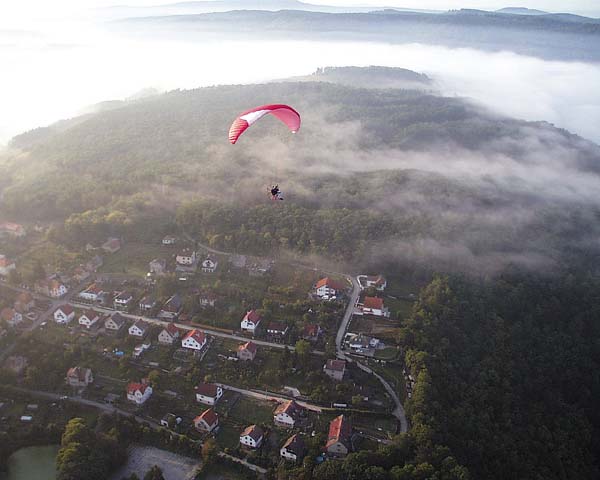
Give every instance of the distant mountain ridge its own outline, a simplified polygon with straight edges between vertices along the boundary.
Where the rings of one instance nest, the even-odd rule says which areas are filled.
[[[498,13],[514,14],[523,15],[542,15],[550,13],[545,11],[535,9],[531,9],[523,7],[506,7],[495,11]]]
[[[367,13],[328,13],[297,10],[266,11],[262,10],[242,10],[192,15],[178,15],[162,17],[142,17],[126,19],[112,24],[114,28],[120,28],[129,32],[139,29],[149,34],[168,35],[183,35],[187,38],[213,36],[221,38],[296,38],[289,36],[301,34],[303,39],[318,40],[377,41],[393,43],[420,43],[481,49],[491,51],[512,51],[522,54],[555,60],[600,61],[600,19],[595,19],[565,14],[521,15],[464,9],[440,13],[401,12],[393,9]]]

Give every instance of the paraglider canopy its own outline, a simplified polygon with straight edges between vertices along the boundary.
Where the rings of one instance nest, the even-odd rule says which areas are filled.
[[[231,144],[235,144],[244,131],[255,122],[267,114],[272,114],[286,125],[292,133],[296,133],[300,127],[301,119],[299,113],[288,105],[278,104],[260,106],[246,111],[239,115],[232,124],[229,131],[229,140]]]

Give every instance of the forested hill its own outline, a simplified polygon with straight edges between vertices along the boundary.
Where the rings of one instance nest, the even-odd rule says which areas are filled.
[[[472,48],[490,51],[509,51],[549,59],[588,61],[600,61],[600,19],[564,14],[524,15],[473,10],[456,10],[443,13],[409,12],[387,9],[365,13],[329,13],[294,10],[266,11],[242,10],[192,15],[176,15],[133,18],[112,23],[110,27],[131,33],[135,31],[151,35],[184,35],[188,38],[204,38],[227,35],[227,38],[260,38],[365,41],[380,41],[388,43],[420,43]]]
[[[95,240],[112,233],[131,237],[159,229],[177,212],[179,222],[217,247],[262,253],[283,249],[322,254],[358,264],[396,261],[424,263],[439,267],[490,273],[508,263],[553,268],[565,255],[594,254],[598,227],[597,191],[600,147],[543,123],[528,123],[495,116],[461,99],[440,97],[417,91],[364,89],[324,82],[288,82],[263,85],[225,86],[173,92],[136,101],[15,137],[7,157],[0,164],[5,170],[2,209],[6,216],[37,221],[66,221],[66,236],[78,241]],[[227,132],[233,117],[250,106],[273,102],[287,102],[302,112],[303,124],[298,135],[292,135],[276,120],[268,116],[247,131],[235,147],[227,142]],[[288,198],[276,206],[265,199],[265,189],[278,181]]]

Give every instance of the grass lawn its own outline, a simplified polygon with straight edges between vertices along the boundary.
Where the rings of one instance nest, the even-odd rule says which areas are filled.
[[[277,407],[275,403],[254,400],[247,397],[241,397],[229,413],[228,418],[237,422],[241,422],[246,426],[252,424],[271,424],[273,420],[273,410]]]
[[[108,254],[103,257],[104,262],[102,267],[99,270],[100,273],[117,273],[133,275],[144,277],[148,271],[148,265],[150,261],[156,258],[162,258],[169,259],[176,251],[159,245],[136,243],[126,243],[119,251],[113,254]]]
[[[399,351],[397,348],[391,347],[387,347],[385,348],[380,350],[376,350],[375,357],[375,358],[383,360],[390,361],[395,360],[399,353]]]

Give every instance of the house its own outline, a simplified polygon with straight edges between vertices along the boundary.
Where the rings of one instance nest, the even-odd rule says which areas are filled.
[[[0,236],[22,237],[26,235],[26,231],[22,225],[10,222],[5,222],[0,224]]]
[[[133,301],[133,295],[129,292],[125,291],[118,294],[114,299],[114,308],[117,310],[123,310],[121,311],[127,310]]]
[[[178,339],[180,335],[179,330],[174,324],[170,323],[159,333],[158,338],[159,343],[166,345],[170,345],[174,343]]]
[[[216,404],[223,394],[223,388],[215,384],[205,383],[201,383],[195,387],[195,392],[197,402],[212,406]]]
[[[213,273],[217,270],[218,263],[217,261],[212,259],[208,256],[202,263],[201,267],[203,273]]]
[[[248,332],[254,334],[257,328],[261,321],[261,317],[256,310],[249,310],[246,314],[241,322],[241,331]]]
[[[146,336],[150,328],[150,324],[142,319],[139,319],[133,324],[129,327],[128,332],[130,336],[142,338]]]
[[[267,327],[267,331],[268,335],[274,336],[281,337],[285,336],[289,328],[288,325],[278,322],[270,321]]]
[[[88,368],[83,368],[79,366],[70,368],[67,372],[66,377],[66,383],[73,387],[86,387],[94,381],[92,370]]]
[[[150,295],[146,295],[140,300],[139,304],[139,308],[141,312],[146,312],[153,309],[156,305],[156,300],[154,296]]]
[[[382,344],[380,340],[374,337],[370,337],[361,333],[360,334],[353,336],[348,343],[350,349],[355,352],[360,353],[364,352],[365,350],[374,349],[380,348],[381,344]]]
[[[215,303],[218,297],[211,291],[204,291],[199,294],[199,302],[201,306],[206,307],[208,306],[213,307],[215,306]]]
[[[240,360],[247,361],[253,361],[256,356],[257,350],[257,345],[252,342],[248,342],[239,346],[237,352],[237,356]]]
[[[163,306],[160,311],[158,317],[171,320],[177,318],[182,309],[183,303],[181,298],[179,294],[175,294],[167,300],[167,301]]]
[[[21,313],[25,313],[28,312],[35,307],[35,301],[32,295],[28,292],[21,292],[17,297],[14,305],[15,309]]]
[[[21,313],[12,308],[4,308],[0,313],[0,319],[5,322],[8,326],[15,327],[23,321],[23,317]]]
[[[328,300],[336,297],[345,290],[344,285],[328,277],[325,277],[317,282],[314,287],[315,293],[317,297],[324,300]]]
[[[161,276],[165,274],[166,272],[167,263],[165,259],[153,259],[149,264],[149,272],[155,275],[156,276]]]
[[[146,342],[148,343],[143,343],[134,347],[133,356],[134,358],[138,358],[142,355],[144,351],[148,350],[151,346],[151,342]]]
[[[352,431],[351,421],[344,415],[340,415],[331,421],[326,446],[327,453],[333,456],[346,456],[352,449],[351,439]]]
[[[41,294],[54,298],[60,298],[68,293],[68,288],[57,278],[50,278],[37,281],[34,286],[35,291]]]
[[[343,379],[345,371],[346,366],[346,362],[343,360],[329,359],[323,367],[324,373],[333,379],[339,381]]]
[[[137,383],[133,382],[128,384],[126,391],[127,391],[127,399],[139,405],[144,404],[151,396],[153,391],[151,386],[143,381],[141,383]]]
[[[191,249],[186,248],[177,253],[176,258],[176,262],[178,266],[195,266],[197,259],[197,255],[195,251]]]
[[[70,323],[73,319],[75,315],[74,309],[68,303],[57,308],[54,313],[54,319],[56,323],[61,324],[66,324]]]
[[[106,252],[111,254],[115,253],[121,249],[121,242],[119,238],[115,238],[113,237],[111,238],[110,238],[103,244],[101,248]]]
[[[23,356],[9,356],[4,363],[4,367],[19,376],[24,373],[29,363],[27,358]]]
[[[78,297],[89,302],[97,302],[100,295],[104,292],[101,288],[94,283],[92,283],[83,291],[78,294]]]
[[[240,435],[240,443],[244,446],[252,448],[259,448],[262,443],[264,436],[263,430],[256,425],[249,425]]]
[[[358,304],[361,308],[363,314],[378,316],[389,317],[389,310],[384,307],[383,300],[382,298],[374,297],[370,297],[366,296],[364,299],[362,304]]]
[[[298,418],[303,411],[303,408],[298,405],[294,400],[289,400],[278,405],[274,412],[274,423],[279,426],[287,428],[293,428]]]
[[[387,285],[386,279],[380,274],[381,275],[373,276],[366,276],[365,281],[365,285],[368,289],[368,287],[373,287],[378,291],[384,291]]]
[[[186,333],[181,342],[183,348],[187,348],[199,351],[203,349],[207,342],[206,335],[202,331],[194,329]]]
[[[107,333],[117,334],[122,331],[127,323],[127,319],[118,313],[114,313],[104,321],[104,326]]]
[[[173,245],[175,245],[177,241],[177,237],[170,235],[166,235],[162,240],[162,245],[168,246]]]
[[[195,418],[193,422],[196,430],[211,433],[218,425],[219,421],[218,414],[211,408],[210,408]]]
[[[302,338],[307,341],[314,342],[318,341],[319,337],[322,333],[322,330],[320,326],[316,324],[308,324],[303,327]]]
[[[304,442],[299,434],[296,434],[289,437],[280,450],[280,455],[287,460],[296,461],[300,459],[304,456],[306,451],[306,447]]]
[[[16,266],[14,262],[9,260],[5,255],[0,255],[0,275],[4,276],[8,276],[10,272],[11,271],[16,269]]]
[[[88,328],[89,329],[99,321],[100,317],[98,313],[92,310],[87,310],[79,317],[78,322],[79,324]]]
[[[163,417],[160,422],[160,425],[167,428],[173,428],[181,422],[181,418],[175,417],[177,416],[171,413],[166,413]]]

